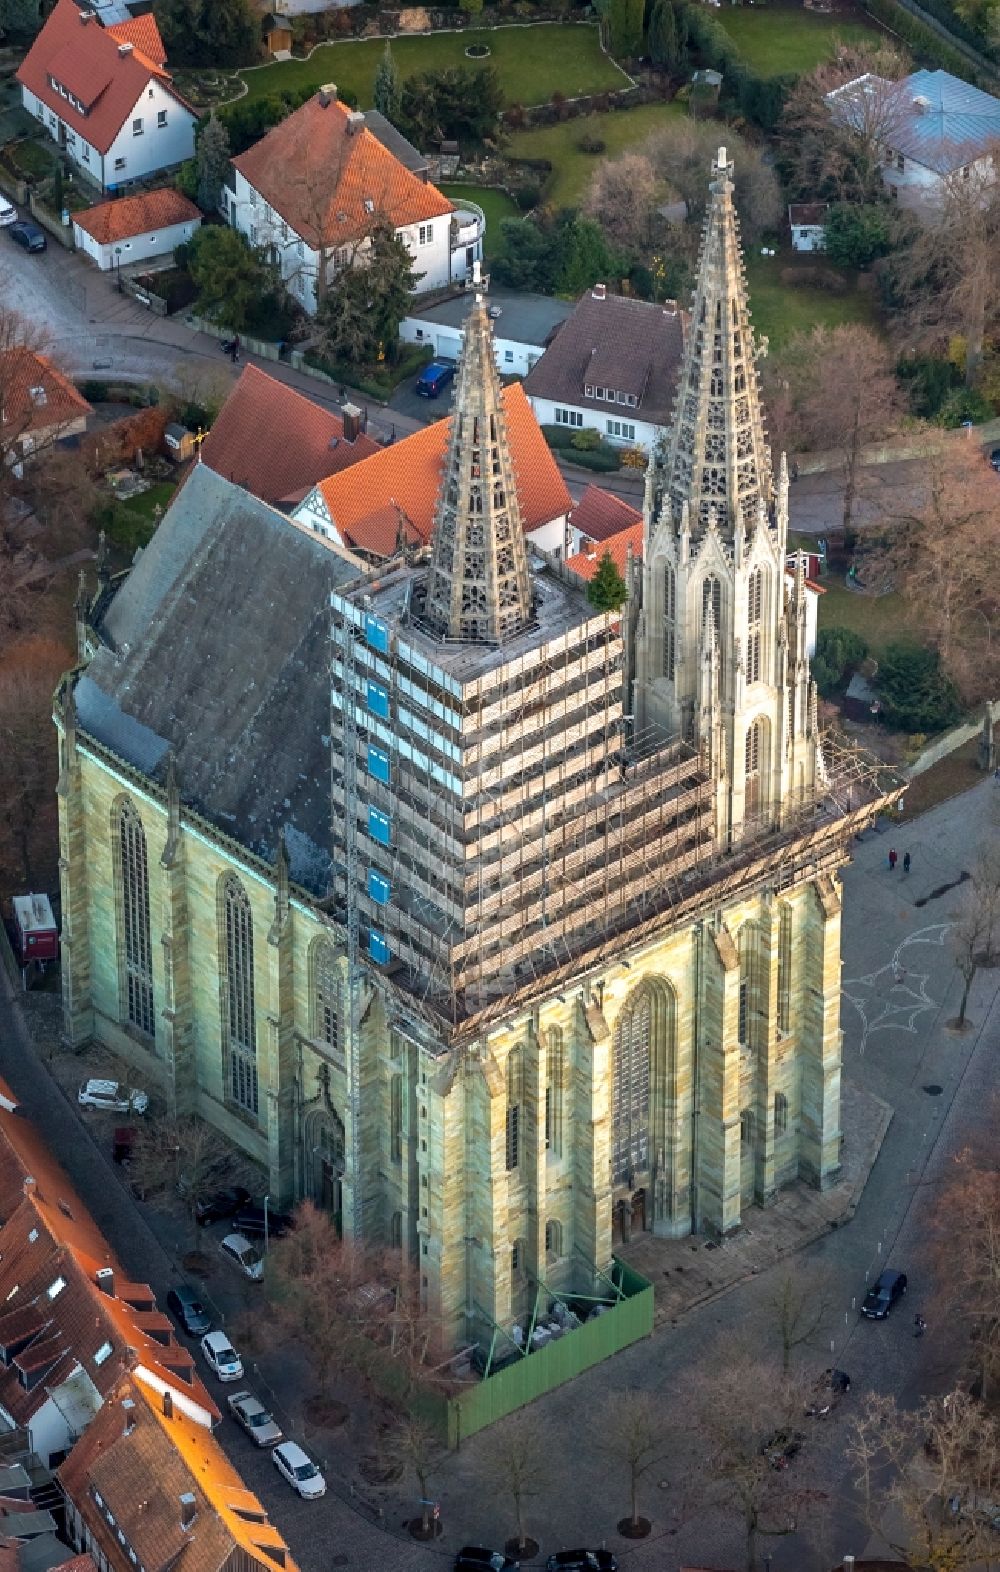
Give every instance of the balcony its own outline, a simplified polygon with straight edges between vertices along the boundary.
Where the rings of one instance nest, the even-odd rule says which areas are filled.
[[[482,258],[482,244],[486,226],[485,212],[475,203],[463,198],[458,208],[452,215],[450,224],[451,274],[453,280],[471,277],[472,262]]]

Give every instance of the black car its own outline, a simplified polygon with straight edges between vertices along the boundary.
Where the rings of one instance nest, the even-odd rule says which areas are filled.
[[[519,1572],[520,1563],[505,1556],[502,1552],[490,1550],[484,1547],[468,1546],[463,1548],[457,1553],[454,1564],[454,1572]]]
[[[194,1207],[196,1222],[203,1227],[218,1220],[227,1220],[232,1217],[243,1207],[252,1200],[250,1192],[241,1186],[231,1186],[222,1188],[211,1195],[197,1198]]]
[[[992,449],[989,455],[989,462],[994,471],[1000,472],[1000,446]]]
[[[47,250],[47,238],[44,231],[36,225],[25,220],[7,226],[7,232],[14,241],[29,252],[41,252]]]
[[[907,1292],[907,1279],[906,1274],[887,1267],[866,1294],[861,1305],[861,1315],[866,1318],[875,1319],[885,1319],[893,1307]]]
[[[266,1213],[267,1226],[265,1231],[265,1209],[263,1205],[252,1203],[240,1208],[235,1215],[235,1224],[238,1231],[248,1237],[263,1237],[266,1231],[269,1238],[283,1237],[294,1225],[293,1216],[278,1211],[268,1206]]]
[[[167,1297],[167,1306],[184,1330],[191,1335],[201,1335],[211,1329],[211,1319],[194,1288],[186,1284],[181,1284],[169,1290]]]
[[[547,1572],[618,1572],[618,1563],[616,1557],[606,1549],[593,1550],[585,1549],[563,1551],[550,1555],[546,1562]]]

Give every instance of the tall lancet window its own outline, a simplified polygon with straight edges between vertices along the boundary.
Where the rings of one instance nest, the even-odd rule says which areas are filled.
[[[148,869],[146,837],[138,812],[130,801],[124,801],[119,809],[117,831],[117,857],[119,878],[123,997],[124,1013],[128,1023],[151,1038],[155,1033]]]
[[[753,721],[746,734],[745,749],[745,813],[748,818],[760,813],[763,803],[763,785],[766,762],[765,752],[766,742],[766,721],[762,716]]]
[[[663,595],[664,617],[663,640],[663,676],[672,681],[675,677],[676,663],[676,575],[673,567],[668,562],[663,569]]]
[[[760,681],[762,664],[761,655],[763,611],[763,570],[757,566],[750,575],[748,589],[746,679],[749,684]]]
[[[256,1060],[253,918],[249,898],[243,886],[235,876],[229,874],[224,881],[222,896],[223,914],[223,958],[224,1014],[229,1064],[229,1090],[233,1103],[256,1116],[258,1110],[258,1076]]]
[[[612,1125],[612,1180],[616,1183],[631,1183],[634,1175],[649,1167],[650,1068],[652,1024],[652,998],[649,989],[643,989],[625,1004],[616,1023],[613,1044]]]
[[[703,580],[702,589],[702,625],[703,631],[707,621],[709,605],[711,606],[714,619],[717,638],[722,642],[722,606],[721,583],[715,575],[709,575]]]

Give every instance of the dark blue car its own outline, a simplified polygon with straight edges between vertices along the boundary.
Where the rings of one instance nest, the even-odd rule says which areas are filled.
[[[429,364],[420,375],[414,389],[419,395],[429,398],[437,398],[443,389],[451,382],[455,374],[455,367],[454,363],[434,361]]]

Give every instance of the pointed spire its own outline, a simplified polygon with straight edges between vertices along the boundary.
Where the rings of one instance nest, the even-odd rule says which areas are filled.
[[[463,641],[493,643],[512,637],[532,619],[532,591],[523,530],[483,282],[476,262],[474,271],[475,297],[467,322],[457,378],[448,450],[435,515],[425,609],[425,618],[440,635]]]
[[[691,320],[686,340],[665,467],[667,490],[674,510],[689,499],[694,532],[706,528],[712,507],[718,504],[720,534],[733,540],[737,518],[749,534],[756,528],[761,502],[771,516],[774,490],[760,403],[756,361],[759,350],[751,327],[736,212],[733,203],[733,169],[722,146],[714,163],[709,203],[703,231]]]

